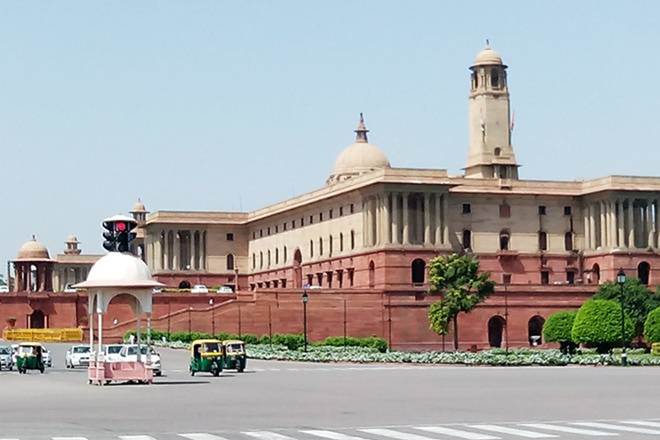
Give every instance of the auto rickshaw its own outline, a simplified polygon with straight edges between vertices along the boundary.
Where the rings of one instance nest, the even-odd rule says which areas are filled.
[[[208,372],[215,376],[219,375],[223,368],[223,349],[221,340],[212,339],[194,340],[191,346],[191,358],[189,368],[191,376],[194,376],[196,372]]]
[[[26,374],[27,370],[38,370],[43,374],[45,370],[45,366],[43,360],[42,345],[39,343],[34,343],[31,342],[19,344],[16,359],[16,367],[20,374]]]
[[[234,369],[239,372],[243,372],[246,366],[247,360],[244,342],[239,340],[227,340],[222,342],[224,359],[224,369]]]

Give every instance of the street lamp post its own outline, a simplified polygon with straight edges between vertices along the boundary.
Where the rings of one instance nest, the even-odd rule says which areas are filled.
[[[626,281],[626,275],[622,268],[620,268],[617,274],[616,280],[620,288],[621,315],[621,343],[622,347],[621,362],[622,366],[627,366],[627,358],[625,338],[625,322],[624,299],[624,285]]]
[[[214,302],[213,298],[210,298],[209,300],[209,304],[211,308],[212,314],[212,335],[215,335],[215,310],[213,307]]]
[[[504,290],[505,322],[505,348],[507,356],[509,352],[509,335],[508,328],[509,324],[508,320],[509,316],[508,309],[508,290],[507,292],[508,277],[505,276],[503,280]]]
[[[304,290],[303,293],[302,297],[303,309],[303,323],[304,345],[304,351],[307,352],[307,347],[308,343],[307,338],[307,303],[309,299],[309,297],[306,290]]]

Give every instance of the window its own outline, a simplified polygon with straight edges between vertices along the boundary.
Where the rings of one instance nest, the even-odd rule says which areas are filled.
[[[252,235],[252,239],[256,239],[256,231],[253,231]]]
[[[287,257],[287,248],[288,247],[284,246],[283,251],[283,263],[286,263],[288,258]]]
[[[571,270],[566,272],[567,282],[568,284],[573,285],[575,282],[575,272]]]
[[[339,207],[339,215],[340,217],[343,216],[343,207]]]
[[[260,268],[263,268],[263,253],[264,252],[260,251],[259,256],[259,264]]]
[[[267,229],[267,235],[269,236],[271,233],[271,229],[269,226]]]
[[[539,250],[544,251],[546,251],[548,246],[547,245],[547,233],[543,231],[539,231],[538,236]]]
[[[284,278],[282,279],[281,280],[281,286],[282,288],[286,288],[287,284],[286,281],[288,281]]]
[[[323,242],[322,238],[319,238],[319,255],[323,255]]]
[[[309,223],[310,225],[313,224],[313,215],[310,215],[309,218]]]
[[[368,283],[369,288],[373,288],[375,285],[375,265],[373,261],[370,261],[368,268]]]
[[[468,203],[463,203],[462,206],[462,213],[465,214],[470,214],[471,212],[471,205]]]
[[[333,252],[333,239],[331,234],[329,237],[328,235],[328,244],[329,256],[332,256]]]
[[[494,155],[496,156],[500,156],[501,154],[501,149],[500,147],[496,147],[494,150]]]
[[[287,231],[287,224],[285,221],[283,224],[283,231]]]
[[[471,249],[471,231],[469,230],[464,230],[462,236],[462,248],[466,250]]]
[[[275,233],[278,233],[279,231],[279,225],[276,225],[275,228]]]
[[[256,267],[256,254],[254,253],[252,253],[252,268],[255,269]]]
[[[226,258],[226,269],[229,270],[234,270],[234,258],[233,254],[228,254]]]
[[[267,252],[267,267],[270,267],[271,265],[271,252],[269,249]]]
[[[300,222],[300,226],[303,227],[304,225],[304,217],[301,217]]]
[[[319,222],[322,222],[323,220],[323,213],[321,213],[323,212],[319,213]]]
[[[509,218],[511,215],[511,210],[509,205],[505,203],[504,203],[500,205],[499,210],[499,214],[500,218]]]
[[[295,229],[296,227],[296,221],[294,220],[292,220],[292,229]]]
[[[349,282],[349,287],[353,287],[354,285],[354,269],[351,268],[347,270]]]
[[[477,87],[478,83],[477,77],[477,73],[475,72],[473,72],[471,76],[472,81],[472,85],[473,89]]]
[[[572,215],[572,207],[570,206],[565,206],[564,209],[564,214],[565,216],[569,216]]]
[[[350,204],[350,213],[353,214],[354,212],[354,204]]]
[[[491,70],[491,87],[495,88],[499,88],[499,74],[498,70],[494,68],[494,69]]]
[[[310,249],[309,254],[310,252],[310,257],[311,259],[314,255],[314,245],[313,240],[310,240],[309,245],[310,243]]]
[[[227,233],[226,236],[226,240],[229,241],[234,241],[234,234],[232,233]]]
[[[510,238],[510,234],[508,230],[502,230],[500,233],[499,238],[499,242],[500,250],[504,251],[509,250]]]
[[[565,233],[564,239],[565,249],[567,251],[572,251],[573,249],[573,235],[571,231]]]
[[[411,277],[413,285],[420,285],[424,283],[425,279],[425,261],[421,259],[416,259],[412,262],[411,269]]]
[[[542,205],[538,207],[538,214],[541,215],[546,215],[546,206]]]
[[[541,284],[545,285],[549,284],[549,272],[547,271],[541,271]]]
[[[342,252],[344,251],[343,238],[343,233],[340,233],[339,238],[339,251]]]
[[[355,232],[352,230],[350,233],[350,242],[351,250],[355,249]]]
[[[641,261],[643,262],[640,262],[637,269],[637,273],[639,281],[644,285],[649,285],[649,281],[651,268],[649,263],[645,261]]]
[[[263,229],[260,229],[259,234],[260,237],[263,237]]]
[[[511,283],[511,274],[508,274],[506,273],[502,275],[503,283],[507,285]]]
[[[329,212],[329,219],[333,219],[333,209],[330,209]]]

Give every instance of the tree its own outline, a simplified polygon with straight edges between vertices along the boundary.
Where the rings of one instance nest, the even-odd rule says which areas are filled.
[[[581,343],[596,347],[599,352],[603,353],[622,343],[621,314],[621,307],[618,301],[597,299],[591,299],[583,304],[580,308],[575,318],[571,334],[572,338],[575,343]],[[628,316],[625,317],[625,341],[629,342],[634,334],[634,325],[632,317]]]
[[[548,342],[556,342],[560,343],[560,349],[564,352],[573,352],[574,344],[572,336],[572,330],[577,311],[560,311],[549,316],[545,322],[543,328],[544,339]]]
[[[649,313],[656,308],[660,306],[660,293],[651,291],[636,278],[628,278],[623,286],[624,294],[624,309],[627,315],[630,315],[634,322],[635,336],[640,338],[643,334],[645,321]],[[592,298],[597,299],[621,301],[621,288],[616,282],[606,282],[599,287],[598,291]]]
[[[652,344],[655,343],[660,343],[660,306],[649,313],[644,326],[644,335],[648,343]]]
[[[439,256],[429,262],[429,294],[442,294],[442,299],[432,304],[429,308],[428,315],[431,329],[442,336],[448,333],[449,323],[453,322],[454,338],[454,347],[458,350],[458,332],[457,317],[460,312],[468,313],[478,304],[486,299],[494,290],[495,283],[490,279],[490,273],[479,273],[479,263],[477,259],[471,256],[454,254],[449,256]]]

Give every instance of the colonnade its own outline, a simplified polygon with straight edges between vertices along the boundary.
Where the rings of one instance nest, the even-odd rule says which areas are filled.
[[[585,202],[584,211],[585,249],[608,248],[659,248],[658,233],[660,226],[658,213],[659,205],[659,199],[639,198],[618,198],[612,199]]]
[[[366,197],[363,202],[363,247],[368,247],[384,245],[418,245],[438,247],[448,245],[449,240],[448,219],[448,193],[416,192],[386,192]]]
[[[89,271],[89,267],[70,267],[65,266],[58,269],[56,273],[57,277],[57,287],[59,291],[63,291],[67,284],[74,284],[85,281],[87,277]]]
[[[162,230],[146,242],[147,253],[147,261],[152,270],[157,272],[171,270],[177,271],[184,270],[206,270],[207,250],[207,232],[200,230]]]
[[[19,292],[35,292],[52,291],[52,264],[39,262],[28,262],[14,261],[14,266],[15,276],[14,291]]]

